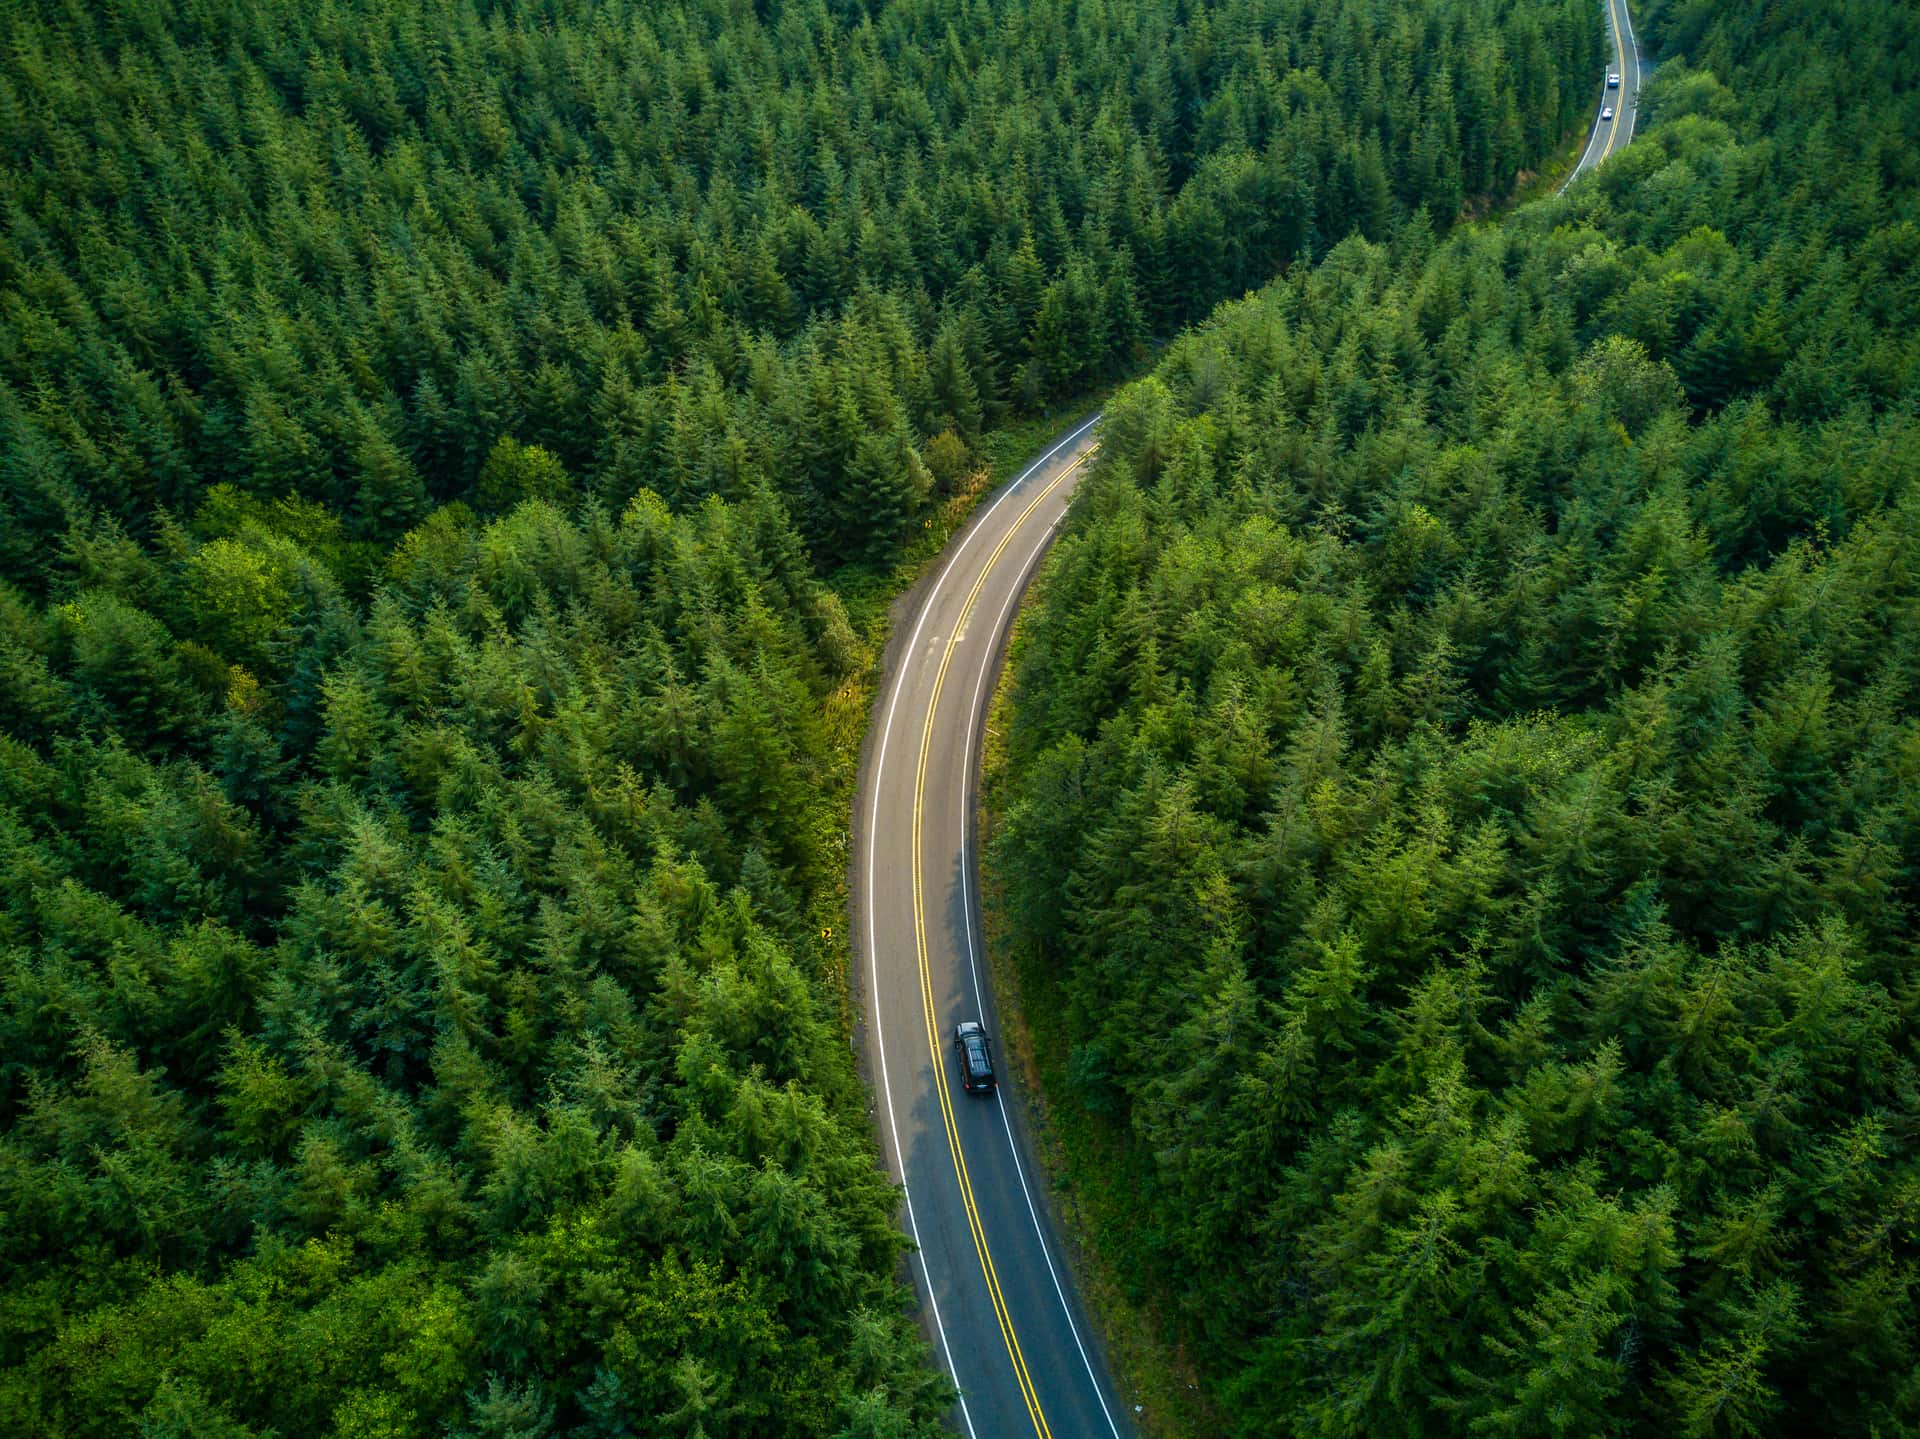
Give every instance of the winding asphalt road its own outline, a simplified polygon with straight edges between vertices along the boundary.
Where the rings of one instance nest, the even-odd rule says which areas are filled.
[[[1094,447],[1094,416],[1067,432],[975,516],[949,549],[930,585],[904,601],[875,715],[857,819],[856,908],[864,933],[867,1042],[888,1166],[905,1187],[905,1223],[918,1248],[915,1276],[936,1351],[961,1391],[956,1422],[969,1438],[1120,1439],[1132,1433],[1070,1280],[999,1055],[1002,1089],[984,1096],[962,1091],[950,1040],[955,1023],[976,1017],[998,1032],[979,939],[973,836],[976,769],[983,721],[1013,609]]]
[[[1605,88],[1603,75],[1601,94],[1595,106],[1596,116],[1589,140],[1576,167],[1559,189],[1562,194],[1574,181],[1631,142],[1636,121],[1642,75],[1640,51],[1625,0],[1606,0],[1612,51],[1607,73],[1621,75],[1619,88]],[[1610,107],[1613,113],[1608,119],[1599,118]]]
[[[1083,467],[1096,447],[1096,414],[1065,433],[975,515],[944,555],[932,579],[901,601],[875,713],[855,819],[854,907],[861,937],[866,1042],[887,1165],[904,1190],[903,1221],[917,1248],[913,1274],[935,1351],[961,1391],[954,1426],[971,1439],[1132,1439],[1132,1409],[1119,1398],[1062,1257],[1040,1174],[1001,1062],[1001,1090],[984,1097],[962,1091],[950,1043],[955,1023],[977,1017],[996,1033],[994,1004],[981,951],[974,842],[977,767],[984,717],[1016,605],[1063,515]],[[1621,87],[1601,93],[1616,115],[1597,124],[1576,176],[1631,141],[1641,66],[1624,0],[1606,0]]]

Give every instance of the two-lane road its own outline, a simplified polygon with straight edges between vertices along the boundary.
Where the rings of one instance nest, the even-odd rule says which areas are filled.
[[[914,1277],[939,1360],[962,1392],[953,1422],[970,1439],[1130,1439],[1132,1411],[1118,1397],[1071,1281],[1048,1214],[1044,1185],[1005,1085],[992,1096],[969,1096],[960,1086],[950,1043],[955,1024],[976,1017],[997,1031],[978,928],[973,825],[980,732],[1003,642],[1027,578],[1047,546],[1095,443],[1096,415],[1065,434],[975,516],[948,550],[931,582],[907,599],[889,651],[855,817],[854,907],[860,932],[867,1048],[879,1104],[878,1124],[888,1167],[904,1188],[904,1223],[915,1244]],[[1602,93],[1615,115],[1597,124],[1576,176],[1631,142],[1642,67],[1624,0],[1605,0],[1620,86]]]
[[[905,1189],[905,1221],[918,1249],[916,1277],[938,1355],[962,1392],[956,1420],[971,1439],[1118,1439],[1131,1433],[1064,1265],[1007,1093],[976,1096],[962,1091],[950,1043],[955,1024],[975,1017],[997,1032],[979,947],[973,853],[974,780],[984,711],[1013,607],[1060,517],[1094,443],[1091,418],[1064,435],[971,521],[950,550],[890,654],[862,787],[855,902],[863,929],[868,1043],[888,1164]]]
[[[1626,0],[1605,0],[1612,51],[1607,74],[1621,77],[1618,87],[1602,86],[1600,98],[1596,104],[1596,117],[1588,142],[1575,169],[1561,187],[1561,194],[1576,179],[1631,143],[1637,114],[1642,76],[1641,57]]]

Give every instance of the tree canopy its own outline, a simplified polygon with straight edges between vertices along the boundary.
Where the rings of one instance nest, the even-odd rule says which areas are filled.
[[[916,449],[943,434],[970,445],[992,417],[1080,391],[1135,361],[1146,343],[1355,229],[1380,238],[1398,213],[1425,206],[1440,222],[1542,158],[1583,111],[1602,29],[1588,0],[1426,0],[1414,6],[1255,0],[846,4],[416,3],[80,4],[33,0],[10,10],[0,62],[0,284],[8,314],[0,352],[0,563],[44,586],[44,548],[79,516],[105,512],[143,538],[161,510],[185,514],[213,482],[325,504],[353,540],[390,544],[440,501],[480,499],[495,513],[527,476],[483,476],[500,436],[545,449],[615,514],[644,486],[679,504],[764,486],[779,494],[821,567],[882,556],[915,522],[930,479]]]

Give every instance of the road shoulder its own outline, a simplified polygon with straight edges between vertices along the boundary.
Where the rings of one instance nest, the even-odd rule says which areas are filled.
[[[1128,1291],[1102,1240],[1124,1221],[1112,1200],[1123,1163],[1121,1136],[1075,1105],[1066,1093],[1064,1036],[1053,1034],[1044,1017],[1062,1012],[1029,957],[1018,954],[987,850],[1005,800],[1007,771],[1005,739],[1013,666],[1006,658],[1017,652],[1022,602],[1002,647],[1002,664],[988,702],[974,820],[980,926],[996,1004],[1000,1053],[1015,1082],[1003,1091],[1022,1151],[1034,1157],[1041,1180],[1036,1197],[1058,1242],[1092,1331],[1135,1426],[1144,1439],[1202,1439],[1225,1432],[1225,1420],[1205,1399],[1188,1356],[1165,1338],[1169,1325],[1150,1295]]]

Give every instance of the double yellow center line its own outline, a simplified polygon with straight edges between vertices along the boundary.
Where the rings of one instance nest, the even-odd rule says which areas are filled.
[[[913,912],[923,1008],[938,1100],[970,1231],[994,1311],[1025,1403],[1039,1439],[1052,1439],[1037,1392],[1029,1374],[997,1275],[974,1197],[954,1116],[931,977],[923,887],[922,837],[924,797],[936,715],[948,668],[979,594],[1004,551],[1036,509],[1096,451],[1097,444],[1081,454],[1032,499],[989,556],[971,590],[950,635],[935,678],[923,733],[914,790],[911,851]]]
[[[1621,80],[1620,94],[1613,106],[1614,113],[1606,144],[1596,164],[1606,159],[1611,152],[1617,137],[1627,94],[1626,81],[1625,32],[1620,22],[1617,0],[1608,0],[1609,18],[1612,25]]]

